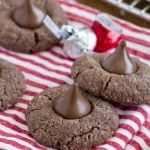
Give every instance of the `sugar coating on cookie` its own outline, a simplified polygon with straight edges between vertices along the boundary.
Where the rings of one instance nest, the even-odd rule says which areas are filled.
[[[129,104],[139,104],[148,103],[150,100],[150,67],[144,63],[139,60],[139,59],[134,57],[132,58],[136,64],[137,65],[137,69],[134,73],[125,75],[115,74],[117,73],[111,73],[107,71],[102,67],[101,62],[108,56],[100,54],[96,54],[98,55],[84,56],[76,60],[73,65],[72,71],[72,75],[74,79],[79,85],[81,88],[96,96],[101,96],[106,100],[112,101],[124,104],[128,103]]]
[[[25,79],[22,73],[12,64],[5,60],[1,59],[0,60],[0,111],[7,109],[16,104],[20,99],[22,97],[26,87],[25,80]]]
[[[116,132],[119,123],[119,119],[114,107],[109,103],[96,98],[82,91],[81,91],[85,98],[86,98],[91,102],[92,108],[91,112],[89,114],[78,119],[66,119],[61,116],[55,112],[54,108],[54,103],[58,98],[62,97],[65,93],[69,91],[71,85],[64,85],[49,89],[41,93],[34,98],[29,106],[26,111],[26,117],[29,130],[32,135],[36,141],[46,146],[62,150],[81,150],[95,146],[101,145]]]
[[[19,22],[20,26],[18,24],[19,12],[16,12],[15,18],[14,16],[13,18],[14,11],[24,3],[24,0],[9,0],[4,2],[4,3],[0,5],[0,19],[4,21],[0,21],[0,45],[11,50],[20,52],[29,53],[43,51],[50,49],[53,45],[57,44],[60,41],[55,36],[48,28],[43,25],[40,26],[36,28],[33,28],[36,26],[30,25],[30,28],[27,28],[21,27],[22,24],[27,26],[25,22]],[[67,24],[67,18],[64,12],[57,1],[55,0],[33,0],[32,3],[33,3],[38,7],[36,8],[40,7],[44,8],[47,13],[52,19],[59,27],[62,27],[62,25]],[[42,22],[38,22],[36,23],[40,23]],[[33,29],[29,29],[32,27]]]

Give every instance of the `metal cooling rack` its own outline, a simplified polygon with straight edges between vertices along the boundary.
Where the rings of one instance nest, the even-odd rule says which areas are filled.
[[[145,20],[150,22],[150,0],[104,0],[104,1],[109,3],[115,6],[120,8],[122,11],[123,13],[123,11],[127,11],[133,14],[143,18]]]

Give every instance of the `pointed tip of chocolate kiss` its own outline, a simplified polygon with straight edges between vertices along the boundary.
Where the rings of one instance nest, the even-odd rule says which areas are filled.
[[[128,52],[127,50],[126,43],[125,41],[121,41],[115,52],[111,54],[102,61],[101,64],[104,70],[105,70],[111,73],[122,75],[126,75],[131,74],[135,72],[136,72],[137,68],[137,65],[134,60],[130,57]]]
[[[46,11],[41,7],[41,8],[36,6],[36,5],[31,2],[31,0],[25,0],[23,4],[14,10],[12,14],[12,18],[16,24],[20,26],[21,27],[25,28],[34,29],[40,27],[43,23],[43,21],[46,15]]]
[[[72,85],[69,91],[62,96],[56,100],[54,102],[54,109],[56,113],[66,119],[78,119],[83,117],[87,115],[91,112],[92,107],[90,102],[82,95],[78,87],[78,84],[73,84],[75,85]]]
[[[123,40],[122,40],[119,45],[123,47],[126,47],[126,42]]]
[[[123,53],[121,52],[126,53],[128,56],[129,54],[127,48],[127,47],[126,43],[123,39],[119,44],[117,48],[116,47],[116,51],[118,51],[118,53]],[[123,51],[124,51],[125,52],[123,52]],[[115,52],[114,51],[114,53],[115,53]],[[130,57],[130,56],[129,55],[129,57]]]

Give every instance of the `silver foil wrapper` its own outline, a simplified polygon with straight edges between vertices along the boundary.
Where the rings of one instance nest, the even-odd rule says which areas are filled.
[[[51,17],[47,15],[44,20],[43,22],[46,27],[54,34],[56,38],[61,39],[64,46],[63,47],[63,48],[65,52],[69,57],[74,59],[84,55],[92,52],[96,45],[97,40],[96,36],[93,31],[89,28],[85,26],[78,24],[80,25],[65,25],[60,29],[55,23]]]
[[[75,59],[82,56],[86,54],[91,54],[93,51],[96,45],[97,39],[95,33],[89,28],[85,26],[81,25],[66,25],[68,26],[64,26],[62,30],[62,38],[63,48],[66,54],[71,58]]]

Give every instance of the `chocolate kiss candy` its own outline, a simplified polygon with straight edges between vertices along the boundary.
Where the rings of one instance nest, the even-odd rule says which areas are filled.
[[[110,56],[106,57],[101,63],[102,67],[107,71],[111,73],[127,75],[127,74],[131,74],[135,72],[136,72],[137,68],[137,65],[136,64],[129,55],[127,49],[125,41],[122,41],[114,53],[110,54]]]
[[[58,114],[66,119],[78,119],[87,115],[91,112],[91,107],[92,107],[89,101],[84,97],[82,95],[80,92],[77,84],[74,84],[67,93],[62,96],[54,102],[54,109],[56,112]]]
[[[46,13],[43,9],[36,6],[30,1],[32,0],[24,0],[24,3],[19,7],[15,9],[12,15],[13,20],[20,26],[25,28],[29,28],[32,29],[40,27],[43,23],[43,21],[46,15]]]

